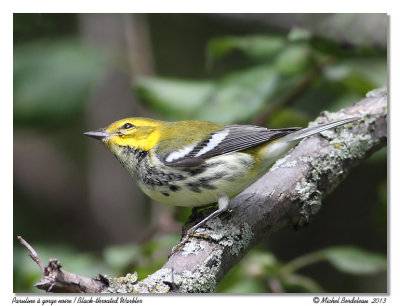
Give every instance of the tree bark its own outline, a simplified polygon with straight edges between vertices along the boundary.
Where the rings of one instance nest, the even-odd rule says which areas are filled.
[[[231,212],[210,221],[203,227],[197,230],[196,234],[203,235],[209,239],[192,237],[184,246],[171,256],[161,269],[139,282],[134,274],[123,278],[109,279],[95,279],[98,292],[109,293],[186,292],[184,293],[212,292],[217,284],[236,263],[259,241],[274,232],[284,228],[299,228],[312,220],[320,209],[322,199],[344,179],[349,171],[375,151],[386,145],[387,135],[387,93],[386,86],[366,94],[366,98],[352,106],[335,113],[324,112],[312,124],[319,124],[350,117],[360,117],[360,120],[332,130],[325,131],[318,135],[306,138],[288,154],[277,162],[263,177],[240,194],[231,203]],[[194,212],[189,223],[191,225],[210,213],[210,209]],[[49,281],[49,277],[45,276],[40,280],[41,288],[52,291],[42,284]],[[52,286],[60,291],[60,286]]]

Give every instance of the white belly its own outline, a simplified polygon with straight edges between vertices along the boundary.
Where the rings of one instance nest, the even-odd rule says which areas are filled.
[[[163,167],[166,173],[173,171],[175,175],[177,172],[185,178],[171,182],[167,185],[155,186],[150,186],[138,180],[139,187],[151,198],[157,201],[171,205],[192,207],[195,206],[201,206],[217,202],[219,196],[225,194],[231,198],[235,196],[256,180],[258,177],[251,171],[254,165],[254,158],[249,154],[238,152],[222,156],[218,156],[207,160],[206,164],[198,168],[190,168],[186,169],[179,168]],[[204,170],[199,168],[204,167]]]

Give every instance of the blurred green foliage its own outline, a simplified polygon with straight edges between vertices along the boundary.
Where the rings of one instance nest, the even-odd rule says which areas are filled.
[[[78,42],[69,40],[58,40],[54,41],[42,41],[25,44],[14,49],[14,122],[18,124],[51,123],[62,124],[71,120],[82,111],[91,86],[100,74],[102,57],[98,52]]]
[[[203,16],[179,14],[155,14],[148,17],[157,71],[156,75],[137,79],[133,88],[146,110],[154,112],[154,116],[172,120],[195,119],[231,123],[264,124],[269,127],[303,126],[323,110],[336,111],[363,98],[367,92],[388,82],[386,50],[375,48],[367,40],[358,45],[325,35],[321,37],[311,28],[294,27],[287,31],[257,26],[244,28],[232,21],[231,25],[214,23]],[[62,142],[63,153],[77,151],[69,159],[82,158],[80,165],[87,163],[88,156],[82,153],[80,140],[76,140],[84,127],[88,97],[110,63],[104,50],[82,43],[79,31],[79,14],[14,14],[14,128],[39,132],[44,126],[57,125],[61,134],[55,134],[52,145]],[[355,246],[339,247],[348,236],[339,238],[333,242],[324,238],[325,245],[309,245],[306,256],[291,243],[279,241],[280,245],[288,244],[281,254],[274,254],[274,243],[259,245],[231,270],[217,288],[217,292],[317,292],[334,290],[324,284],[326,276],[311,269],[327,262],[335,271],[330,280],[341,273],[349,275],[357,282],[363,277],[378,277],[386,272],[387,187],[386,168],[387,150],[381,149],[362,165],[345,191],[349,197],[356,190],[362,190],[361,201],[362,207],[353,218],[372,222],[353,225],[365,229],[367,238],[351,240]],[[157,235],[140,244],[105,245],[99,250],[88,241],[83,248],[73,247],[61,241],[78,241],[82,231],[100,237],[95,222],[89,223],[84,230],[71,221],[75,214],[83,219],[91,214],[83,214],[88,195],[84,195],[76,210],[57,210],[46,212],[58,214],[53,220],[71,222],[71,229],[63,236],[52,237],[47,224],[34,214],[37,210],[28,188],[15,184],[16,199],[22,199],[14,213],[14,218],[21,220],[13,231],[21,235],[25,232],[41,234],[31,241],[44,263],[51,257],[59,258],[65,270],[92,277],[100,273],[113,277],[137,271],[140,279],[160,268],[165,261],[172,247],[179,239],[178,235]],[[14,292],[40,292],[32,287],[40,278],[40,271],[27,255],[27,250],[16,244],[14,248]],[[130,54],[121,52],[119,60],[111,64],[114,68],[128,74],[123,64]],[[188,209],[177,211],[175,219],[187,220]],[[348,24],[349,14],[337,14],[335,23],[346,18]],[[369,291],[347,283],[349,290]],[[329,217],[323,221],[339,222],[340,216]],[[80,177],[85,177],[85,167],[78,167]],[[331,228],[331,238],[338,230],[340,224]],[[362,37],[350,31],[346,37]],[[189,70],[192,77],[183,76]],[[375,235],[373,240],[369,237],[372,231]],[[336,284],[332,288],[343,288]],[[78,188],[72,185],[67,188]]]
[[[285,48],[286,42],[285,38],[281,36],[264,36],[261,35],[257,36],[253,36],[237,37],[233,36],[227,37],[220,37],[210,40],[207,46],[207,62],[211,69],[212,63],[218,59],[221,58],[234,51],[239,51],[251,58],[258,60],[267,60],[273,56],[275,56]]]
[[[323,109],[336,110],[363,97],[369,91],[386,83],[386,58],[379,53],[369,54],[355,58],[353,54],[329,53],[315,46],[311,33],[305,29],[295,28],[285,36],[262,35],[242,37],[230,36],[212,39],[208,44],[206,50],[209,69],[218,61],[237,51],[243,56],[252,60],[246,69],[230,71],[215,80],[203,80],[199,81],[183,79],[182,80],[157,77],[146,77],[136,83],[137,93],[147,106],[173,120],[182,119],[192,119],[216,121],[226,124],[251,121],[261,111],[270,109],[275,111],[265,118],[267,124],[271,120],[274,124],[283,126],[297,117],[298,109],[287,113],[292,107],[297,108],[298,101],[294,98],[300,93],[312,110],[310,117]],[[280,111],[286,111],[285,121],[277,121],[274,115]],[[287,118],[289,113],[294,114],[292,119]]]
[[[261,110],[265,99],[271,96],[277,82],[277,76],[273,69],[266,66],[262,66],[251,69],[231,74],[214,83],[210,82],[200,82],[174,81],[157,78],[148,78],[138,82],[138,93],[142,98],[164,114],[176,119],[190,119],[205,120],[223,122],[238,122],[247,120]]]
[[[241,293],[264,292],[324,292],[325,290],[316,281],[309,277],[298,272],[301,269],[319,262],[326,261],[343,273],[359,276],[368,275],[379,273],[386,271],[386,258],[382,255],[369,252],[353,247],[334,247],[320,250],[304,255],[297,257],[286,263],[277,259],[273,254],[259,248],[257,248],[249,252],[239,265],[235,266],[217,287],[217,292]]]

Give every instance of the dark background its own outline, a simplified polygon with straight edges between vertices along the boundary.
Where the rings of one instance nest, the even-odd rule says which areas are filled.
[[[387,16],[383,14],[14,14],[14,174],[13,183],[14,211],[14,292],[38,292],[32,285],[41,278],[37,266],[26,256],[27,252],[15,239],[19,234],[36,248],[44,262],[53,257],[60,259],[66,270],[93,277],[100,273],[116,277],[136,270],[141,278],[153,272],[165,262],[171,248],[179,240],[180,226],[190,213],[190,209],[167,207],[149,200],[138,190],[125,171],[103,145],[81,135],[86,131],[98,129],[116,120],[132,116],[142,116],[169,120],[196,119],[219,121],[225,123],[255,123],[274,128],[305,125],[323,110],[335,111],[359,101],[369,91],[387,83]],[[336,190],[324,200],[321,211],[312,223],[299,231],[282,231],[263,241],[232,270],[218,287],[218,292],[271,292],[270,280],[278,280],[284,292],[387,292],[386,256],[387,252],[387,149],[382,149],[358,166]],[[311,261],[289,279],[282,277],[280,267],[309,253]],[[323,249],[337,247],[335,256],[317,257]],[[353,263],[361,263],[356,270]],[[303,278],[296,283],[297,275]]]

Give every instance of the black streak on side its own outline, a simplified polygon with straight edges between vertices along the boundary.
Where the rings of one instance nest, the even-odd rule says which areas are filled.
[[[217,188],[212,183],[214,181],[228,176],[228,173],[221,171],[211,176],[200,177],[196,179],[196,177],[204,173],[207,169],[219,166],[225,163],[221,161],[212,162],[195,167],[185,167],[181,169],[182,173],[170,173],[161,171],[151,166],[147,162],[148,152],[140,149],[133,149],[130,147],[124,147],[125,154],[133,156],[136,161],[136,173],[137,179],[150,188],[154,188],[154,186],[165,186],[167,189],[162,194],[167,197],[171,195],[166,191],[177,192],[182,188],[173,182],[185,180],[189,176],[194,178],[194,182],[186,183],[186,187],[193,192],[197,193],[201,193],[201,188],[209,190],[213,190]],[[246,160],[242,161],[246,163]]]
[[[180,173],[165,172],[152,166],[147,162],[148,158],[149,152],[144,150],[136,149],[127,146],[123,146],[124,154],[135,160],[135,175],[137,180],[141,182],[149,188],[153,188],[157,186],[163,187],[164,186],[175,192],[181,189],[180,187],[172,183],[186,179],[187,177],[184,172]],[[123,165],[125,167],[129,167],[124,160],[119,160]],[[169,196],[169,193],[165,192],[164,196]]]
[[[199,188],[197,183],[186,183],[186,186],[193,192],[199,193],[201,192],[200,188]]]
[[[182,188],[176,185],[170,185],[169,187],[170,191],[175,192],[181,189]]]

